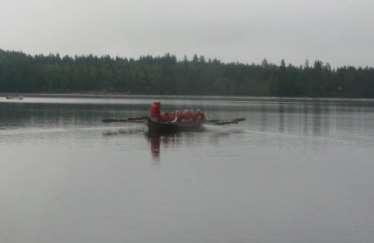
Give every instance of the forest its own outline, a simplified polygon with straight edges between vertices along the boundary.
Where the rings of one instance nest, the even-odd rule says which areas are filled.
[[[352,66],[332,67],[327,63],[317,60],[312,63],[306,61],[304,65],[297,66],[287,63],[284,59],[278,64],[270,63],[265,59],[260,63],[245,64],[241,63],[226,63],[216,59],[209,59],[203,56],[195,55],[191,58],[178,59],[175,55],[167,54],[160,56],[142,56],[136,59],[119,57],[87,55],[75,56],[62,56],[58,54],[40,55],[30,55],[23,52],[0,50],[0,93],[37,93],[44,92],[49,93],[99,92],[137,94],[192,95],[221,95],[295,97],[335,97],[374,98],[374,67],[356,67]]]

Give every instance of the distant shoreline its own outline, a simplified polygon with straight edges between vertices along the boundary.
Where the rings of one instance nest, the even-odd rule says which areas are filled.
[[[22,52],[6,51],[0,50],[0,91],[6,93],[25,92],[32,96],[40,92],[44,95],[63,97],[127,98],[132,97],[156,97],[160,94],[171,95],[176,94],[181,95],[185,94],[192,98],[198,95],[204,95],[210,99],[217,97],[233,97],[240,96],[267,97],[303,97],[362,98],[374,98],[374,67],[354,67],[350,66],[334,67],[327,63],[317,60],[311,64],[307,62],[301,66],[296,66],[286,63],[285,59],[278,64],[270,63],[265,59],[260,63],[247,64],[243,63],[224,63],[217,59],[211,59],[196,55],[191,59],[178,60],[175,55],[167,54],[163,56],[142,56],[137,59],[105,56],[100,57],[91,55],[84,56],[36,55],[29,55]]]
[[[10,97],[14,96],[15,97],[20,96],[26,98],[65,98],[108,99],[174,99],[201,100],[210,100],[245,101],[273,101],[275,100],[284,102],[297,101],[331,101],[342,102],[346,101],[367,102],[374,102],[374,98],[342,98],[332,97],[334,98],[326,97],[279,97],[257,96],[228,96],[206,95],[156,95],[134,94],[112,93],[0,93],[0,98],[10,96]]]

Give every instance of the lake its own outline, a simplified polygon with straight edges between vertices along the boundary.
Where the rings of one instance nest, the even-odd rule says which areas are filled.
[[[68,242],[91,243],[149,242],[158,243],[217,243],[238,242],[275,243],[334,242],[338,243],[373,242],[374,236],[374,100],[326,99],[303,99],[196,97],[160,97],[164,110],[170,110],[191,108],[206,111],[210,119],[226,119],[245,117],[246,121],[237,125],[223,126],[208,125],[203,132],[195,132],[148,138],[143,124],[105,124],[100,121],[108,117],[123,118],[145,114],[153,99],[138,97],[104,99],[98,98],[25,97],[22,101],[0,98],[0,210],[0,243],[64,243]]]

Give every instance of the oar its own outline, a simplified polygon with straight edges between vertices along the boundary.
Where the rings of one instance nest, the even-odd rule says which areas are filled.
[[[102,122],[107,123],[128,122],[142,122],[146,120],[148,118],[145,116],[141,116],[143,117],[132,117],[124,119],[117,119],[113,118],[103,119]]]
[[[223,125],[238,124],[238,123],[246,120],[245,118],[235,118],[237,119],[227,120],[220,120],[216,119],[212,120],[207,120],[206,123],[214,125]]]
[[[135,122],[142,122],[146,120],[147,118],[147,116],[143,116],[139,117],[132,117],[124,119],[119,119],[113,118],[103,119],[102,122],[107,123],[116,123]],[[237,119],[228,120],[224,120],[214,119],[205,121],[205,123],[213,125],[223,125],[238,124],[239,122],[247,120],[244,118],[235,118]]]

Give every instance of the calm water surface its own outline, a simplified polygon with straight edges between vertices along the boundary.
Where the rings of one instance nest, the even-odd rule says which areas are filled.
[[[91,243],[149,242],[158,243],[211,243],[242,242],[277,243],[328,242],[345,243],[374,241],[374,102],[369,100],[343,100],[253,99],[162,99],[163,108],[167,110],[182,109],[190,107],[207,111],[210,118],[228,119],[245,116],[246,121],[238,125],[221,127],[207,126],[205,132],[185,133],[172,136],[147,138],[142,124],[102,124],[102,118],[138,116],[145,113],[151,100],[138,98],[118,99],[26,98],[22,101],[9,102],[0,97],[0,243],[64,243],[68,242]]]

